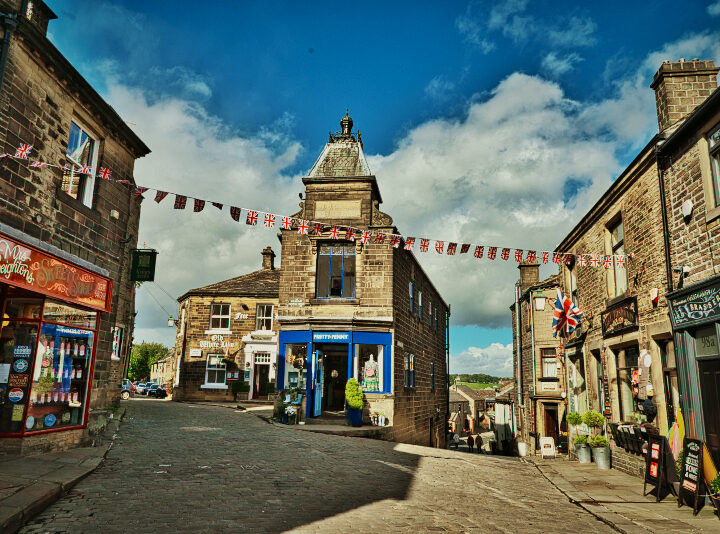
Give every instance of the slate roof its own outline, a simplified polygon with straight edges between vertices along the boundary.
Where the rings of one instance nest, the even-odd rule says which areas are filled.
[[[262,269],[250,273],[212,284],[189,290],[177,300],[182,301],[191,296],[237,296],[271,298],[277,298],[279,294],[279,287],[280,269]]]
[[[495,390],[492,388],[488,388],[480,390],[476,390],[464,385],[459,385],[458,390],[475,400],[482,400],[493,397],[495,394]]]
[[[449,401],[452,402],[464,402],[469,403],[468,399],[464,397],[455,391],[451,388],[449,394]]]
[[[371,171],[364,155],[361,143],[351,138],[347,139],[340,139],[327,143],[322,152],[308,174],[309,178],[372,176]]]

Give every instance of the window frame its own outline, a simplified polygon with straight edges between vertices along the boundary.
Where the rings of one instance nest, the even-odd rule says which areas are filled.
[[[418,289],[417,294],[417,309],[418,319],[422,321],[423,308],[422,295],[422,291]]]
[[[431,387],[431,391],[435,391],[435,364],[434,362],[430,362],[430,371]]]
[[[100,140],[89,132],[89,130],[81,125],[82,121],[72,117],[68,135],[68,148],[73,125],[79,129],[81,134],[85,134],[93,143],[92,151],[90,156],[90,160],[87,164],[91,170],[91,174],[76,174],[76,170],[75,166],[82,167],[84,164],[73,159],[66,149],[65,156],[70,163],[68,182],[68,190],[64,189],[63,184],[66,181],[64,176],[61,182],[60,189],[69,196],[76,199],[89,208],[93,207],[95,183],[95,177],[97,173],[97,168]],[[78,187],[78,193],[75,198],[70,191],[73,179],[77,177],[79,178]]]
[[[716,209],[720,208],[720,123],[709,130],[705,138],[708,150],[710,178],[710,198],[713,203],[712,209]],[[715,146],[712,146],[714,136],[717,137]]]
[[[222,302],[213,302],[210,306],[210,321],[209,325],[210,327],[209,331],[214,332],[230,332],[230,324],[232,312],[232,307],[230,303]],[[227,315],[222,313],[222,306],[227,306],[228,310]],[[213,325],[213,321],[216,317],[219,321],[219,326],[215,327]],[[215,314],[213,311],[216,306],[220,306],[220,313]],[[227,326],[223,327],[222,321],[226,318],[227,320]]]
[[[357,254],[354,248],[354,243],[349,241],[326,241],[318,243],[317,248],[317,254],[315,280],[315,298],[324,300],[339,299],[355,299],[357,287]],[[340,296],[335,296],[331,294],[332,270],[333,258],[341,258],[341,281]],[[327,281],[327,296],[320,296],[319,292],[320,284],[320,261],[323,256],[327,256],[331,259],[329,261]],[[352,257],[353,261],[353,270],[352,295],[348,296],[343,296],[345,289],[345,257]],[[342,246],[342,254],[336,254],[333,253],[333,246]],[[322,253],[326,246],[331,251],[328,253]],[[352,249],[352,253],[348,252]]]
[[[201,385],[201,388],[216,389],[227,389],[227,365],[223,360],[223,354],[219,353],[211,353],[207,355],[205,373],[204,384]],[[208,380],[211,369],[210,362],[211,358],[216,358],[216,365],[212,367],[212,371],[216,373],[214,378],[217,378],[217,373],[222,370],[224,378],[223,382],[209,382]]]
[[[405,388],[415,388],[415,369],[414,354],[406,354],[404,359],[405,367]]]
[[[612,269],[608,269],[608,278],[612,277],[612,288],[608,283],[608,293],[610,298],[622,297],[628,293],[628,287],[627,272],[624,266],[620,267],[617,262],[616,255],[625,255],[625,239],[626,235],[624,227],[624,220],[622,215],[618,215],[607,227],[607,249],[612,256]],[[620,292],[618,282],[619,278],[618,273],[621,273],[624,281],[624,288]],[[616,243],[613,243],[615,232],[619,227],[621,236]]]
[[[415,290],[413,281],[409,281],[409,312],[411,315],[414,314],[415,300],[414,292]]]
[[[273,327],[274,319],[274,304],[256,304],[255,330],[272,331]],[[270,309],[269,316],[265,315],[261,316],[260,313],[260,309],[261,307],[265,308],[269,307]],[[266,329],[264,328],[260,328],[260,321],[266,321],[269,319],[270,323],[270,327]]]

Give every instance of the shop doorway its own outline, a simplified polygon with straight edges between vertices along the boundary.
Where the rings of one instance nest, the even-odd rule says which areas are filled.
[[[267,388],[269,381],[269,364],[255,364],[255,376],[254,389],[255,397],[267,396],[268,393]]]
[[[717,410],[720,405],[720,359],[704,359],[698,361],[698,365],[700,377],[700,386],[702,398],[703,414],[706,442],[716,465],[720,465],[720,411]]]
[[[332,411],[339,412],[344,410],[345,398],[345,387],[348,377],[348,358],[347,345],[318,345],[318,357],[322,359],[323,386],[321,407],[323,411]]]
[[[544,437],[553,437],[556,447],[559,441],[559,426],[558,407],[555,403],[550,405],[544,405]]]

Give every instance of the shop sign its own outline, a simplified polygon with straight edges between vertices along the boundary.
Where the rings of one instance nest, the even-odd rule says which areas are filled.
[[[110,311],[111,287],[111,280],[17,242],[0,234],[0,279],[7,283],[26,289],[102,311]]]
[[[699,499],[701,488],[705,485],[702,477],[703,451],[703,442],[700,440],[685,438],[683,445],[683,459],[681,471],[681,478],[678,499],[678,505],[681,506],[684,504],[692,507],[695,516],[705,504],[705,498]]]
[[[327,342],[346,343],[350,341],[350,332],[313,332],[313,342]]]
[[[603,337],[613,336],[629,330],[636,329],[638,325],[637,300],[634,296],[623,300],[606,309],[601,315],[601,320]]]
[[[24,359],[21,358],[14,361],[13,366],[13,370],[18,373],[25,373],[27,370],[29,366],[28,360]]]
[[[720,319],[720,283],[691,293],[682,297],[670,301],[671,319],[674,327],[677,328],[689,323],[703,322]]]
[[[22,421],[25,406],[23,405],[14,405],[13,408],[11,417],[11,421],[15,422],[19,421]]]
[[[223,336],[219,334],[214,335],[210,336],[210,340],[200,340],[199,342],[200,348],[235,348],[235,342],[229,342],[224,340]]]
[[[29,358],[32,352],[32,346],[24,345],[16,345],[13,349],[13,354],[15,358]]]
[[[132,249],[131,270],[131,280],[140,282],[149,281],[154,281],[155,268],[156,262],[157,251],[153,249]]]
[[[11,375],[9,379],[8,387],[13,387],[24,388],[28,386],[29,380],[29,375],[25,374],[19,375]]]
[[[24,396],[24,393],[22,389],[16,388],[14,388],[8,391],[8,398],[11,402],[16,403],[20,402]]]

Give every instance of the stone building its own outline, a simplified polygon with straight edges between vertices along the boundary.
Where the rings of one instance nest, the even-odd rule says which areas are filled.
[[[450,433],[462,436],[473,432],[472,423],[473,417],[471,403],[469,399],[458,391],[455,386],[451,386],[449,393],[449,408],[448,429]]]
[[[459,385],[455,384],[451,386],[451,394],[455,393],[467,400],[469,411],[468,417],[469,429],[472,433],[478,433],[482,425],[488,425],[485,416],[485,400],[489,398],[494,398],[496,394],[495,388],[490,387],[479,390],[473,389],[465,385]],[[451,408],[451,414],[454,412]],[[452,403],[452,395],[451,397],[451,405]]]
[[[5,35],[0,62],[0,153],[10,155],[0,158],[0,269],[5,275],[0,278],[0,449],[15,451],[44,451],[75,446],[88,440],[88,423],[92,428],[108,406],[119,399],[121,381],[127,364],[135,311],[134,285],[129,278],[131,250],[136,246],[141,201],[130,186],[96,178],[100,167],[111,169],[113,178],[132,181],[135,160],[150,151],[47,38],[48,22],[56,17],[43,1],[0,0],[0,30]],[[21,144],[33,145],[28,160],[12,158]],[[59,166],[30,166],[34,160]],[[82,166],[89,168],[89,174],[78,173]]]
[[[516,301],[511,307],[513,335],[513,358],[515,382],[518,386],[513,401],[516,405],[518,439],[525,443],[531,453],[539,448],[539,437],[552,437],[556,446],[564,439],[564,421],[567,404],[567,388],[564,358],[558,348],[561,341],[552,337],[552,322],[556,290],[561,282],[556,274],[543,281],[539,281],[539,265],[535,263],[520,263],[520,278],[516,285]]]
[[[173,362],[174,358],[172,356],[168,356],[161,359],[150,365],[150,381],[161,385],[172,386],[174,377],[173,368]]]
[[[173,362],[175,374],[173,400],[233,400],[232,384],[235,380],[249,383],[248,398],[266,400],[269,393],[273,392],[277,376],[278,323],[276,317],[281,270],[274,267],[274,251],[268,246],[262,252],[262,269],[243,275],[188,291],[179,298],[180,310]]]
[[[360,133],[352,133],[352,119],[346,115],[341,121],[342,132],[333,134],[303,182],[305,187],[301,209],[294,217],[299,221],[317,221],[319,231],[301,235],[296,228],[282,231],[282,264],[279,299],[279,387],[288,387],[291,373],[305,391],[306,413],[309,418],[343,410],[345,382],[353,376],[363,384],[365,395],[365,418],[372,412],[383,413],[389,422],[387,437],[396,441],[444,447],[448,399],[446,381],[448,306],[443,300],[411,251],[390,245],[390,235],[398,233],[390,216],[380,211],[381,196],[376,178],[372,175],[364,155]],[[364,241],[361,237],[363,231],[372,232],[373,238]],[[343,225],[343,230],[337,234],[333,225]],[[378,234],[388,237],[379,243]]]

